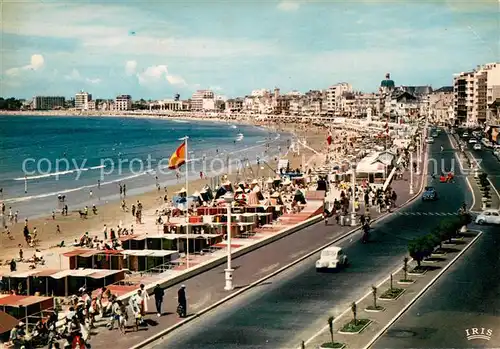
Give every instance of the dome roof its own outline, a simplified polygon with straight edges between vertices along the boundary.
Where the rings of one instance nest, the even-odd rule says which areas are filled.
[[[386,79],[381,81],[381,85],[380,85],[381,87],[394,88],[395,86],[395,84],[393,80],[389,79]]]

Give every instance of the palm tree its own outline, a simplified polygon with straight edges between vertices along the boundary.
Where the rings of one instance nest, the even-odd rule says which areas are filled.
[[[333,331],[333,326],[334,316],[330,316],[327,321],[328,321],[330,335],[331,337],[331,341],[332,345],[334,344]]]
[[[372,286],[372,292],[374,303],[374,309],[377,309],[377,287],[373,285]]]
[[[409,260],[408,257],[405,257],[404,260],[404,264],[403,268],[404,274],[404,281],[408,280],[407,279],[408,263]]]
[[[353,314],[354,325],[357,325],[357,306],[356,302],[352,302],[351,306],[351,310]]]

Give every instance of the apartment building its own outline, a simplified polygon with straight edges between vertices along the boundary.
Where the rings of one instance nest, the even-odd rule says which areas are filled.
[[[241,112],[243,109],[244,99],[240,98],[236,98],[234,99],[228,99],[226,102],[225,110],[229,112]]]
[[[366,117],[370,108],[372,116],[376,116],[380,108],[380,95],[373,93],[356,93],[354,96],[355,99],[354,104],[354,112],[353,116],[362,117]]]
[[[342,82],[328,88],[325,92],[325,97],[324,110],[331,113],[334,112],[340,112],[342,109],[342,101],[344,94],[349,92],[353,92],[352,86],[346,82]]]
[[[88,103],[92,101],[92,95],[82,90],[81,91],[75,94],[75,109],[80,110],[95,110],[95,103]]]
[[[38,110],[44,110],[63,109],[65,106],[65,97],[55,96],[34,96],[33,99],[33,109]]]
[[[120,111],[124,111],[131,110],[132,108],[132,97],[129,95],[120,95],[115,98],[114,109],[115,110]]]
[[[490,110],[489,106],[498,98],[500,98],[500,63],[490,63],[478,67],[474,70],[470,72],[457,74],[454,78],[454,114],[458,123],[477,124],[483,124],[487,122],[490,114]]]
[[[437,122],[444,123],[448,123],[455,124],[453,109],[454,110],[454,86],[445,86],[433,91],[428,97],[429,114],[432,119]]]
[[[215,95],[213,91],[209,90],[198,90],[194,92],[191,98],[191,111],[206,111],[215,109]]]
[[[456,123],[460,124],[469,122],[472,117],[473,104],[474,98],[474,71],[469,72],[464,72],[454,75],[454,118]]]

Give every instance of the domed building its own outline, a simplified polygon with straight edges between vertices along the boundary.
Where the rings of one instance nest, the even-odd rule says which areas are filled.
[[[390,73],[387,73],[384,80],[381,81],[380,88],[383,92],[387,92],[391,91],[395,89],[395,83],[390,77]]]

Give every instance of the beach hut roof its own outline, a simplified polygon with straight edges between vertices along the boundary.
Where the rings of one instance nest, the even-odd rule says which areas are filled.
[[[185,193],[186,192],[186,188],[182,187],[177,193]]]
[[[204,187],[200,192],[200,194],[208,193],[207,192],[207,191]]]
[[[241,181],[237,184],[240,185],[244,185],[242,186],[246,185],[245,181]]]
[[[286,178],[283,183],[284,185],[288,185],[292,184],[292,180],[291,182],[290,178]]]
[[[270,196],[272,198],[276,198],[280,197],[280,193],[277,191],[273,192]]]
[[[192,195],[192,196],[199,197],[200,195],[201,194],[197,191],[195,191]]]
[[[244,191],[242,189],[238,187],[235,191],[235,193],[240,193]]]
[[[227,180],[222,184],[224,186],[228,186],[232,184],[231,181]]]
[[[252,179],[254,180],[250,183],[253,184],[258,184],[258,183],[257,179]]]
[[[274,182],[272,178],[270,177],[269,177],[266,182],[267,183],[273,183]]]
[[[256,193],[261,191],[260,187],[257,185],[253,188],[253,192],[255,192]]]

